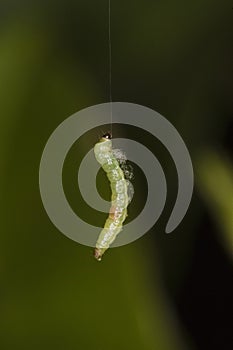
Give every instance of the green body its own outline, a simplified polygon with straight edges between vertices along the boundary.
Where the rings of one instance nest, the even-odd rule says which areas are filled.
[[[96,260],[101,260],[101,258],[104,253],[114,241],[116,237],[122,229],[123,222],[124,222],[127,216],[127,206],[129,201],[128,197],[127,188],[127,182],[117,160],[113,154],[112,149],[112,141],[109,139],[101,138],[100,142],[97,143],[94,148],[94,151],[96,159],[101,165],[104,171],[105,171],[110,182],[111,190],[112,194],[111,199],[111,207],[108,219],[107,219],[104,227],[99,236],[96,245],[95,254]]]

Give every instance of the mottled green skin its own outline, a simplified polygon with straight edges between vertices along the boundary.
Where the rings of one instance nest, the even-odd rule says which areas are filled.
[[[123,171],[121,169],[117,160],[114,156],[112,152],[112,141],[109,139],[101,138],[100,142],[97,143],[94,148],[94,151],[96,159],[100,164],[106,173],[110,183],[112,195],[111,198],[111,207],[109,216],[106,221],[105,225],[98,238],[94,254],[97,260],[101,260],[101,258],[104,253],[114,241],[116,237],[122,229],[123,223],[127,216],[127,206],[129,201],[127,191],[127,183],[125,179]]]

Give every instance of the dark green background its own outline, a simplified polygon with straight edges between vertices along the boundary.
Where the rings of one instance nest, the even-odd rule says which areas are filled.
[[[168,199],[162,216],[151,231],[132,244],[109,251],[100,264],[93,259],[91,248],[79,245],[62,235],[51,223],[44,209],[40,198],[38,178],[39,163],[45,143],[55,128],[70,115],[86,107],[109,101],[108,18],[108,1],[52,1],[0,1],[0,124],[1,186],[0,284],[0,346],[2,350],[21,349],[94,349],[98,350],[141,349],[175,350],[179,349],[231,349],[232,261],[233,224],[232,115],[232,5],[230,1],[120,1],[112,0],[112,84],[113,100],[141,104],[158,111],[176,127],[189,149],[193,162],[195,178],[195,191],[189,210],[180,226],[170,235],[165,235],[164,230],[177,193],[177,179],[175,167],[165,148],[145,131],[113,125],[114,137],[130,137],[150,148],[162,164],[168,182]],[[80,205],[76,181],[77,165],[82,156],[97,141],[99,130],[93,130],[82,138],[71,151],[64,169],[64,186],[70,201],[82,215],[95,218],[95,213]],[[142,171],[135,166],[135,186],[137,200],[131,208],[132,217],[143,208],[147,186]]]

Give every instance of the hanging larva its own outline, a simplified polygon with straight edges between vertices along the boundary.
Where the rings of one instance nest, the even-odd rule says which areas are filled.
[[[128,194],[129,186],[129,181],[125,177],[124,173],[120,166],[119,162],[116,157],[120,150],[113,150],[112,147],[111,135],[108,133],[103,135],[99,142],[95,145],[94,152],[96,159],[106,173],[110,183],[111,191],[111,206],[109,215],[101,232],[97,240],[94,252],[94,257],[99,261],[101,260],[104,253],[110,246],[116,238],[119,233],[121,232],[123,224],[127,216],[127,206],[132,198],[133,192],[130,187],[131,195]],[[122,157],[122,162],[125,163],[124,157]]]

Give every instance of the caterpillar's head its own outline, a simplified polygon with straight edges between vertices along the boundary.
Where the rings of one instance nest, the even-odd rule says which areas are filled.
[[[102,141],[111,140],[112,139],[112,135],[109,133],[107,133],[103,135],[101,139]]]
[[[112,151],[112,146],[111,135],[110,133],[106,133],[100,138],[99,142],[96,143],[94,147],[94,150],[95,156],[98,162],[102,165],[107,162],[107,160],[109,157],[109,155]]]

